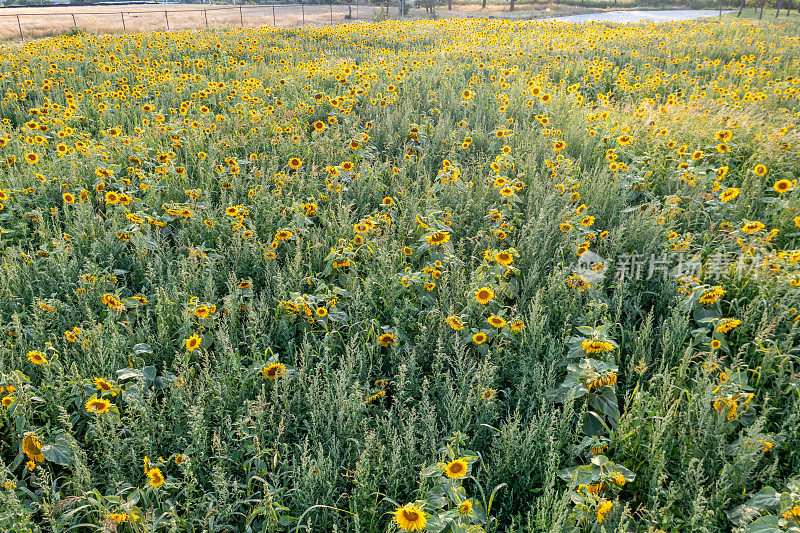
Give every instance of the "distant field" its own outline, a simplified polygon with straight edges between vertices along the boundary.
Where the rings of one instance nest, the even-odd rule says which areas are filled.
[[[160,5],[74,6],[39,8],[10,8],[2,10],[0,20],[0,38],[8,39],[19,38],[20,31],[16,16],[7,15],[20,15],[23,34],[26,38],[66,33],[73,28],[92,33],[117,33],[125,31],[159,31],[168,29],[173,30],[201,28],[207,26],[237,26],[254,27],[266,25],[288,27],[314,24],[340,23],[346,21],[346,16],[351,12],[346,5],[310,5],[302,7],[293,5],[276,7],[268,6],[246,6],[241,11],[227,7],[194,5]],[[352,6],[352,17],[362,20],[372,20],[376,7],[361,5],[357,7],[355,2]]]
[[[24,38],[44,37],[78,31],[93,33],[112,33],[173,30],[194,29],[208,27],[257,27],[261,26],[294,27],[305,25],[322,25],[355,21],[369,21],[385,17],[386,7],[354,2],[349,5],[304,5],[244,6],[242,10],[228,6],[206,6],[193,4],[175,5],[134,5],[31,7],[8,8],[0,10],[0,39],[19,39],[21,26]],[[482,9],[480,3],[454,3],[451,10],[444,6],[436,6],[437,17],[499,17],[513,19],[537,18],[585,13],[597,10],[575,7],[520,4],[514,12],[510,12],[508,2],[496,3],[490,2]],[[405,16],[411,19],[430,18],[431,14],[424,9],[412,8]],[[389,18],[399,18],[398,3],[394,2],[389,9]]]

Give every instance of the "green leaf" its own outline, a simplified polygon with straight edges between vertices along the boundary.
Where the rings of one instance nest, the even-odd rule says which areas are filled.
[[[64,466],[70,466],[74,461],[72,450],[67,446],[56,444],[51,445],[46,445],[42,447],[42,455],[49,461]]]
[[[783,530],[779,526],[778,517],[770,515],[770,516],[761,517],[747,526],[744,533],[783,533]]]
[[[780,494],[776,490],[769,486],[768,486],[761,489],[758,493],[754,494],[746,504],[747,506],[754,507],[763,510],[769,510],[776,509],[780,502]]]

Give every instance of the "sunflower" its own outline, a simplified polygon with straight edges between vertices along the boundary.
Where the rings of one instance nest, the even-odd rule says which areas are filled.
[[[295,157],[289,159],[289,165],[291,169],[296,170],[300,168],[303,164],[303,162],[299,159]]]
[[[726,333],[732,330],[741,325],[741,320],[737,319],[725,319],[719,323],[716,328],[716,331],[723,333]]]
[[[479,344],[479,345],[483,343],[487,340],[487,336],[486,334],[482,332],[477,332],[479,333],[475,333],[472,337],[472,341],[477,344]]]
[[[710,290],[703,293],[699,299],[699,302],[705,305],[709,305],[714,303],[720,298],[725,295],[726,291],[719,286],[716,287]]]
[[[117,395],[113,393],[113,385],[104,379],[99,377],[94,377],[93,382],[97,389],[102,392],[112,392],[113,395]]]
[[[604,500],[598,505],[596,512],[598,522],[601,523],[605,520],[607,514],[613,506],[613,502]]]
[[[25,158],[26,161],[30,164],[34,164],[38,162],[39,158],[38,154],[28,152],[30,153],[26,153]]]
[[[210,314],[211,312],[209,307],[205,305],[201,305],[197,307],[192,311],[195,316],[199,318],[207,318]]]
[[[720,348],[722,344],[720,340],[716,339],[715,339],[710,342],[711,349],[716,350]]]
[[[720,195],[720,202],[726,203],[736,198],[740,194],[740,190],[737,188],[728,188],[723,191]]]
[[[782,514],[782,518],[786,520],[791,522],[800,523],[800,505],[796,505],[786,511]]]
[[[409,503],[402,507],[396,509],[394,520],[398,527],[404,531],[421,531],[425,529],[427,522],[425,515],[422,511],[413,504]]]
[[[753,172],[758,176],[762,176],[766,175],[767,171],[767,170],[766,166],[762,164],[759,164],[754,167]]]
[[[513,256],[509,253],[505,251],[501,251],[495,256],[495,260],[501,265],[506,266],[513,262]]]
[[[472,511],[473,506],[471,502],[468,500],[466,500],[460,504],[458,508],[459,513],[463,516],[469,516]]]
[[[403,254],[406,256],[409,256],[413,254],[413,249],[407,246],[404,246],[403,250]]]
[[[616,348],[610,343],[605,341],[595,340],[590,341],[582,341],[581,346],[582,350],[588,354],[601,353],[607,351],[612,351]]]
[[[108,411],[110,407],[110,401],[106,399],[100,398],[91,398],[86,402],[85,407],[88,413],[102,414]]]
[[[271,380],[275,380],[283,376],[286,368],[284,364],[277,362],[275,362],[270,364],[262,369],[262,376],[266,379]]]
[[[383,205],[391,207],[393,204],[394,206],[394,201],[392,197],[386,196],[388,197],[383,198],[382,203],[381,201],[382,205]]]
[[[495,295],[494,291],[491,288],[485,287],[478,289],[475,293],[475,297],[477,302],[485,305],[492,301]]]
[[[341,167],[343,171],[348,172],[352,171],[354,167],[354,163],[350,162],[351,161],[341,162]]]
[[[460,331],[462,330],[464,326],[460,317],[456,316],[448,316],[445,321],[453,330]]]
[[[467,474],[468,464],[466,460],[462,458],[458,458],[444,465],[444,472],[447,477],[451,479],[458,479],[462,478]]]
[[[618,145],[625,146],[629,145],[632,141],[632,137],[628,135],[624,135],[617,138]]]
[[[326,127],[326,126],[324,122],[320,120],[317,120],[313,125],[313,126],[316,131],[323,131]]]
[[[187,351],[191,352],[195,350],[200,347],[202,342],[202,338],[196,334],[194,334],[185,340],[185,346]]]
[[[394,335],[389,333],[383,333],[378,339],[378,343],[382,346],[387,347],[396,345],[396,339]]]
[[[782,179],[774,183],[773,188],[777,193],[782,194],[791,190],[793,185],[791,181],[787,179]]]
[[[495,316],[490,316],[487,320],[488,323],[493,326],[497,328],[501,328],[505,326],[506,322],[506,320],[501,317]]]
[[[0,401],[4,407],[9,407],[15,400],[13,397],[5,396]]]
[[[323,318],[327,316],[328,314],[328,310],[325,306],[321,306],[316,309],[315,313],[318,317]]]
[[[75,199],[74,195],[68,192],[67,192],[62,195],[62,198],[65,204],[74,204],[75,200]]]
[[[741,229],[741,231],[747,234],[751,234],[761,230],[765,227],[763,223],[756,221],[750,221],[745,224]]]
[[[243,281],[238,284],[238,288],[241,289],[246,289],[250,287],[252,283],[249,281]]]
[[[119,196],[116,192],[112,191],[108,191],[105,195],[105,199],[107,203],[111,204],[115,204],[119,202]]]
[[[428,236],[425,239],[428,244],[433,245],[441,245],[446,243],[450,241],[450,234],[446,232],[438,232]]]
[[[358,141],[354,140],[350,142],[349,146],[352,150],[356,150],[360,147],[360,143]]]
[[[147,476],[149,485],[154,488],[157,488],[163,485],[165,481],[165,477],[159,468],[153,468],[146,471]]]
[[[27,433],[23,439],[22,444],[22,450],[31,462],[44,462],[44,457],[42,454],[42,446],[36,435],[33,433]]]
[[[27,356],[28,360],[37,365],[41,365],[47,363],[47,359],[43,353],[39,351],[28,351]]]

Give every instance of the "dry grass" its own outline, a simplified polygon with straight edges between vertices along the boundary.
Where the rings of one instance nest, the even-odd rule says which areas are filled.
[[[246,6],[241,11],[237,8],[191,4],[177,5],[74,6],[5,8],[0,15],[0,40],[20,39],[20,25],[25,39],[55,35],[77,30],[92,33],[109,33],[195,29],[210,27],[255,27],[262,26],[295,27],[306,25],[320,25],[373,20],[386,6],[354,4],[346,5],[306,5]],[[438,6],[435,13],[439,17],[481,17],[521,19],[584,13],[592,10],[571,7],[539,5],[521,5],[513,12],[509,12],[507,2],[497,3],[491,2],[482,10],[479,4],[453,3],[451,11],[445,6]],[[406,17],[413,20],[432,17],[425,9],[411,9]],[[398,18],[396,2],[390,9],[389,18]]]

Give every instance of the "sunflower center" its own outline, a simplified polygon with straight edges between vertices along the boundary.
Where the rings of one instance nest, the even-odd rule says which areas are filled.
[[[403,510],[404,518],[410,522],[415,522],[419,519],[419,515],[416,511],[410,510]]]
[[[463,470],[463,466],[459,463],[455,463],[450,467],[451,472],[456,474],[462,471]]]

